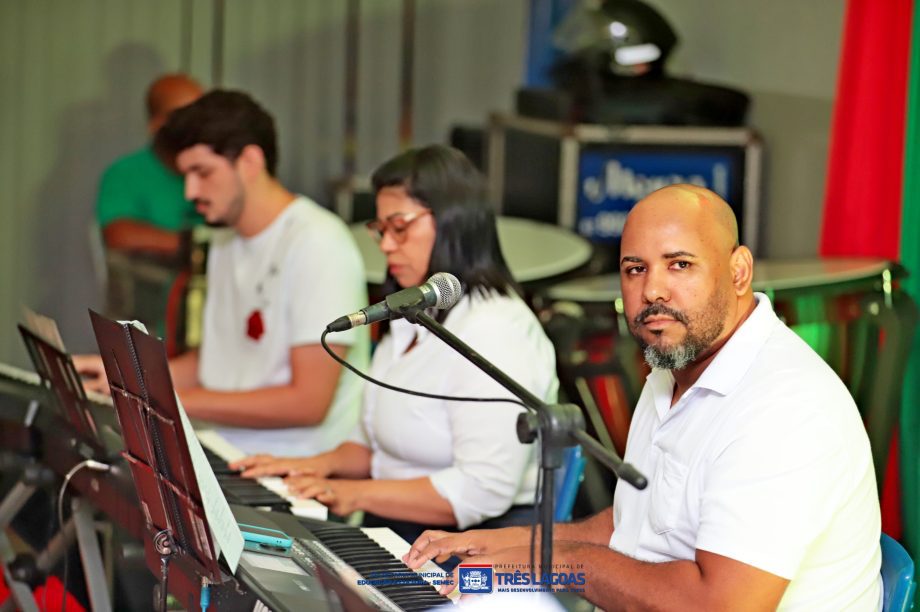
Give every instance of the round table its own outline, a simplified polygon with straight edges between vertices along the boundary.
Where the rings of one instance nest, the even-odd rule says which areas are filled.
[[[592,253],[592,247],[588,241],[572,232],[561,227],[524,219],[508,217],[498,217],[497,225],[500,244],[511,272],[516,281],[523,283],[552,277],[575,269],[588,261]],[[349,226],[364,261],[368,283],[382,284],[387,273],[385,258],[362,222]]]
[[[811,288],[863,281],[872,281],[893,268],[888,260],[864,258],[831,258],[827,259],[761,260],[755,261],[752,285],[754,291],[771,292]],[[584,303],[614,302],[622,297],[619,272],[597,276],[575,279],[559,283],[548,288],[543,295],[552,300],[563,300]]]

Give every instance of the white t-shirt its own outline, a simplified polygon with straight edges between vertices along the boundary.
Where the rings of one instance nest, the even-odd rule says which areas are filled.
[[[415,397],[367,384],[361,424],[353,439],[372,448],[372,476],[376,479],[408,479],[429,476],[437,492],[451,502],[460,530],[505,513],[514,504],[533,504],[536,479],[535,445],[522,445],[516,437],[515,422],[523,408],[509,403],[454,402]],[[533,313],[521,299],[495,294],[489,298],[465,297],[448,312],[445,327],[538,397],[548,402],[555,402],[558,388],[554,350]],[[425,329],[404,320],[392,321],[390,333],[380,342],[372,360],[371,375],[390,384],[419,391],[451,396],[513,398],[513,395]],[[417,335],[417,344],[408,352],[404,352]]]
[[[247,239],[233,232],[220,232],[213,238],[208,257],[208,285],[198,377],[205,388],[222,391],[243,391],[288,384],[291,380],[290,350],[296,346],[318,344],[325,326],[334,319],[368,305],[363,263],[349,231],[340,218],[300,195],[265,230]],[[360,407],[362,380],[342,368],[332,405],[324,421],[318,426],[265,429],[214,426],[223,437],[246,453],[268,452],[279,455],[312,455],[335,447],[347,437],[356,424]],[[369,339],[367,327],[328,336],[329,343],[349,345],[348,362],[364,370],[369,360]]]
[[[856,407],[844,384],[819,356],[775,316],[766,295],[756,294],[757,308],[723,347],[696,383],[671,407],[674,381],[670,371],[655,370],[649,375],[631,423],[625,459],[648,477],[651,485],[643,492],[620,482],[614,497],[612,548],[637,559],[654,562],[694,559],[697,548],[729,557],[791,581],[778,608],[785,610],[875,610],[880,608],[880,510],[868,437]]]

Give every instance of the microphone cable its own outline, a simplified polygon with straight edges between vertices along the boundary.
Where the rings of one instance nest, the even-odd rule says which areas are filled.
[[[329,332],[329,329],[323,331],[320,341],[323,348],[333,359],[341,365],[361,378],[383,388],[401,393],[424,398],[463,402],[476,402],[509,403],[518,405],[523,407],[527,410],[532,410],[531,408],[519,400],[510,398],[485,398],[454,396],[448,396],[412,390],[388,384],[362,372],[335,353],[328,345],[326,341],[326,337]]]

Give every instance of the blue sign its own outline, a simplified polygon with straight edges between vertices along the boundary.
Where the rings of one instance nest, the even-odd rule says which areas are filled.
[[[587,149],[582,151],[579,162],[577,205],[577,232],[585,237],[597,242],[614,241],[620,238],[627,214],[637,201],[659,188],[676,183],[687,183],[709,188],[727,200],[736,177],[732,176],[732,156],[726,153],[658,151],[610,151]]]
[[[479,594],[492,592],[492,586],[493,570],[491,564],[459,564],[459,589],[461,594]]]

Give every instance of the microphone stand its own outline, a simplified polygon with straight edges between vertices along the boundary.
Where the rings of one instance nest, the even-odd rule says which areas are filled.
[[[542,494],[540,501],[541,533],[541,569],[546,572],[552,572],[552,560],[555,470],[561,467],[564,448],[579,444],[618,477],[640,490],[647,486],[647,479],[632,466],[625,462],[586,433],[584,419],[580,408],[572,404],[547,404],[527,390],[444,327],[423,310],[408,307],[401,310],[401,314],[411,321],[424,327],[489,376],[520,399],[533,412],[520,414],[516,426],[518,438],[524,444],[532,443],[539,436],[541,440]]]

